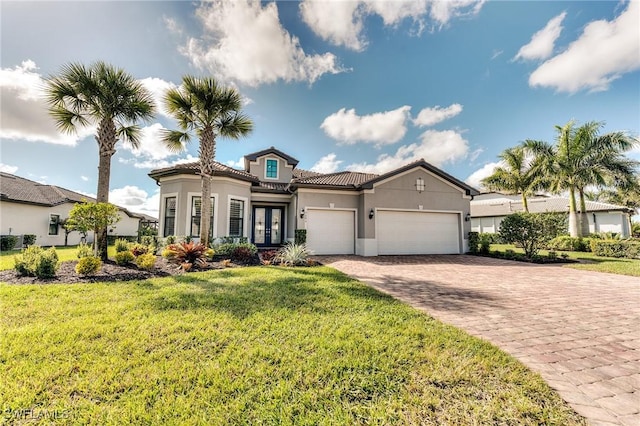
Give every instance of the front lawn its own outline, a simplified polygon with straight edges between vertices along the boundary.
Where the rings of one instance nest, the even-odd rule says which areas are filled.
[[[39,416],[44,424],[53,414],[60,424],[187,424],[218,425],[238,424],[341,425],[366,424],[585,424],[584,420],[572,411],[540,378],[511,357],[487,343],[437,321],[328,267],[300,268],[252,267],[205,272],[143,281],[87,284],[23,285],[0,284],[0,400],[5,420]]]
[[[640,260],[636,259],[615,258],[601,257],[595,255],[589,252],[557,252],[558,256],[563,253],[567,254],[569,258],[581,261],[581,263],[574,263],[562,265],[565,267],[625,275],[636,276],[640,276]],[[512,245],[508,244],[491,244],[491,250],[503,252],[508,249],[514,250],[516,252],[523,253],[523,250]],[[540,254],[544,256],[548,254],[548,250],[541,250]]]

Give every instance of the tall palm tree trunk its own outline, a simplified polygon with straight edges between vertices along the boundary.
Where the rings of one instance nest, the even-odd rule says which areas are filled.
[[[575,187],[570,185],[569,190],[569,232],[572,237],[580,237],[581,235],[579,223],[576,206],[575,191]]]
[[[529,213],[528,203],[526,195],[524,191],[523,191],[521,195],[522,199],[523,207],[525,212],[528,213]]]
[[[585,197],[584,188],[579,188],[580,208],[580,219],[579,219],[581,234],[582,237],[586,237],[590,234],[590,230],[589,226],[588,215],[586,209],[586,204]]]
[[[210,245],[211,213],[211,205],[210,201],[211,193],[211,178],[214,172],[215,144],[215,138],[213,130],[211,127],[203,129],[201,136],[201,141],[199,150],[201,178],[201,207],[200,230],[200,242],[209,248]]]
[[[108,203],[110,182],[110,175],[111,157],[115,154],[116,132],[115,123],[110,119],[105,118],[100,123],[98,127],[98,132],[96,137],[99,147],[98,182],[97,193],[97,203]],[[107,251],[107,226],[97,230],[95,237],[96,239],[96,254],[104,261],[108,259]]]

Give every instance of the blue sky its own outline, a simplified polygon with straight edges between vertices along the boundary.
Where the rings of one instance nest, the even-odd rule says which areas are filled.
[[[89,194],[95,194],[97,177],[97,145],[89,128],[76,135],[59,135],[41,100],[43,79],[59,71],[64,63],[103,60],[129,71],[160,99],[165,89],[180,84],[183,74],[212,75],[227,84],[236,86],[246,99],[245,111],[255,122],[255,132],[240,141],[218,140],[217,160],[240,168],[242,155],[273,146],[300,160],[299,167],[325,172],[356,170],[381,173],[421,158],[474,185],[492,170],[501,151],[526,139],[554,140],[554,126],[571,120],[606,122],[603,131],[625,130],[637,136],[640,132],[640,2],[588,1],[413,1],[256,2],[241,0],[198,3],[185,1],[35,2],[1,2],[0,139],[0,170]],[[136,152],[120,143],[112,161],[111,201],[134,210],[155,215],[158,208],[158,186],[146,175],[151,169],[197,158],[197,142],[190,143],[182,153],[173,154],[163,148],[157,137],[162,129],[176,125],[160,108],[156,119],[144,125],[143,147]],[[628,154],[640,160],[640,151]]]

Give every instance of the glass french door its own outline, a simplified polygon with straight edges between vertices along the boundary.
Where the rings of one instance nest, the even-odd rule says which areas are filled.
[[[283,230],[284,226],[283,219],[283,208],[279,207],[254,207],[253,212],[253,241],[256,246],[277,246],[282,244],[283,238]]]

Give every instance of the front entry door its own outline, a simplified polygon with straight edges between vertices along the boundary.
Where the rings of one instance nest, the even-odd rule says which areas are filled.
[[[253,241],[256,246],[268,247],[273,246],[278,246],[282,244],[283,216],[283,208],[279,207],[254,207],[253,212]]]

